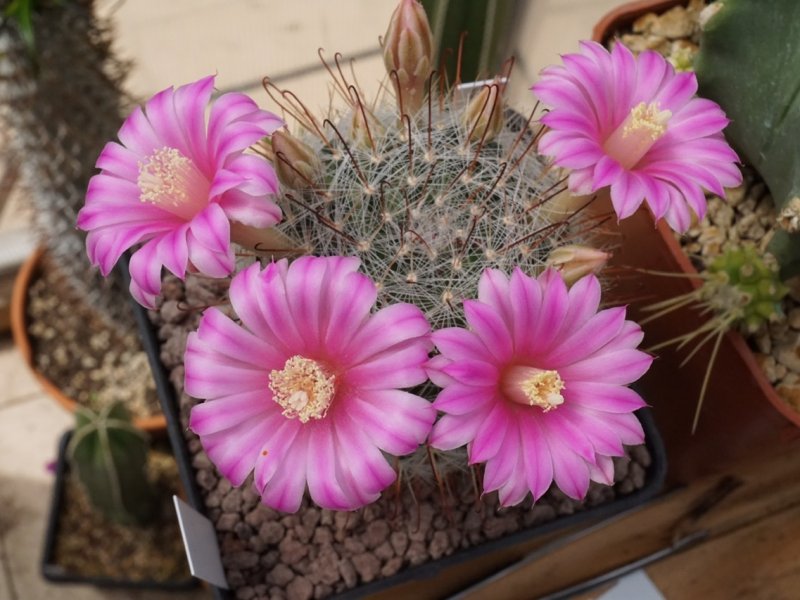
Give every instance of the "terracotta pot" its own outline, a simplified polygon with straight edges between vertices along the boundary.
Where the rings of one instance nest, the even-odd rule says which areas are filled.
[[[712,344],[708,343],[694,359],[681,366],[689,350],[677,352],[671,348],[661,350],[649,373],[641,381],[640,390],[652,407],[667,446],[673,480],[686,481],[701,475],[720,471],[740,459],[780,450],[789,439],[800,437],[800,415],[781,400],[759,367],[753,354],[740,334],[730,330],[721,342],[696,433],[691,435],[691,426]],[[649,211],[644,208],[619,224],[614,261],[620,275],[620,283],[616,292],[619,300],[632,303],[632,316],[640,320],[647,315],[637,314],[636,304],[645,305],[687,292],[699,286],[697,279],[647,275],[632,269],[644,269],[682,273],[689,276],[698,274],[664,220],[656,225]],[[594,27],[593,40],[603,43],[646,12],[662,12],[686,0],[645,0],[622,5],[607,15]],[[699,327],[706,320],[696,312],[688,308],[645,324],[645,348]],[[610,210],[610,200],[605,198],[605,206]]]
[[[66,395],[51,381],[43,374],[36,369],[33,358],[33,350],[27,329],[27,313],[28,291],[33,280],[39,271],[44,253],[44,249],[40,248],[30,256],[20,268],[14,283],[10,308],[12,333],[15,344],[22,355],[25,362],[37,380],[47,393],[59,404],[71,413],[75,411],[77,405],[76,401]],[[163,436],[166,430],[166,419],[162,413],[153,416],[134,419],[134,425],[152,435]]]

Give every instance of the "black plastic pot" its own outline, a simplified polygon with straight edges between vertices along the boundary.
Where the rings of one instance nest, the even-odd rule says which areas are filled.
[[[645,484],[642,488],[608,503],[591,508],[473,547],[422,565],[406,569],[393,576],[352,589],[335,596],[336,600],[352,600],[415,581],[433,580],[444,570],[488,555],[499,550],[530,542],[551,533],[584,524],[593,524],[636,508],[657,495],[661,489],[665,480],[667,467],[666,456],[662,440],[648,409],[642,409],[636,413],[643,426],[652,462],[647,472]],[[134,310],[142,341],[150,362],[162,408],[166,416],[168,436],[174,450],[189,503],[200,512],[205,514],[205,506],[196,482],[189,452],[180,421],[178,401],[164,365],[160,361],[159,342],[156,331],[144,308],[136,304]],[[228,591],[212,586],[216,600],[232,600],[233,594]],[[127,260],[120,264],[127,278]]]
[[[188,590],[198,586],[197,580],[190,578],[182,580],[168,581],[128,580],[103,577],[92,577],[79,575],[65,571],[62,566],[55,562],[55,553],[56,541],[59,534],[60,517],[64,496],[64,489],[69,468],[66,454],[67,446],[73,432],[70,430],[63,434],[59,443],[54,486],[45,538],[41,567],[42,576],[47,580],[56,583],[82,583],[107,588],[148,589],[167,590]]]

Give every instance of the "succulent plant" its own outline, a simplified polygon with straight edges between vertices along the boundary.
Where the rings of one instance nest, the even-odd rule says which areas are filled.
[[[701,94],[721,104],[731,121],[726,133],[745,159],[757,169],[770,189],[778,210],[780,227],[776,232],[769,249],[779,259],[782,277],[786,278],[800,274],[800,150],[797,143],[797,132],[800,128],[800,70],[800,4],[794,0],[773,0],[767,9],[763,3],[753,0],[719,0],[709,6],[703,29],[700,52],[695,63]]]
[[[95,157],[118,128],[128,100],[120,87],[129,67],[111,52],[110,26],[95,15],[95,1],[89,0],[55,1],[15,0],[7,4],[0,17],[0,123],[9,134],[3,151],[21,165],[21,183],[30,199],[34,224],[38,236],[76,297],[87,302],[113,328],[126,331],[134,327],[125,289],[115,277],[104,279],[86,263],[85,234],[75,228],[75,218],[84,200],[87,183],[93,173]]]
[[[320,255],[358,255],[364,269],[379,285],[378,306],[408,301],[422,308],[434,329],[460,324],[460,301],[476,294],[480,274],[488,267],[510,272],[516,267],[530,273],[542,271],[552,250],[567,243],[587,244],[593,228],[603,219],[558,206],[558,194],[566,188],[561,175],[533,151],[539,130],[531,125],[534,115],[527,119],[506,106],[501,83],[491,82],[470,90],[446,89],[431,70],[425,74],[426,94],[419,110],[411,113],[402,88],[395,97],[385,93],[369,103],[354,84],[339,73],[334,83],[347,106],[318,120],[290,95],[267,84],[268,93],[302,126],[296,137],[284,132],[274,134],[271,148],[283,189],[281,204],[286,219],[277,229],[294,243],[296,253]]]
[[[144,524],[154,516],[156,507],[155,496],[147,474],[148,441],[145,434],[132,425],[129,414],[122,404],[114,403],[95,413],[80,406],[76,412],[76,426],[67,449],[70,464],[94,506],[111,519],[126,524]]]

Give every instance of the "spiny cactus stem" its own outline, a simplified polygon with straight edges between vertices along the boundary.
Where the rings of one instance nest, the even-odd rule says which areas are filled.
[[[500,93],[504,92],[515,65],[516,60],[514,56],[512,55],[503,62],[499,71],[503,74],[500,76],[501,86]]]
[[[283,112],[289,115],[302,127],[317,137],[332,151],[334,150],[328,139],[324,134],[314,116],[295,94],[289,90],[282,90],[275,85],[268,76],[262,79],[262,87],[273,102],[280,107]],[[292,101],[297,102],[298,108],[291,104]],[[275,92],[279,95],[281,99],[276,98]],[[286,103],[289,103],[288,108]],[[298,114],[300,111],[302,115]]]
[[[350,159],[352,165],[356,173],[364,187],[366,192],[370,191],[371,187],[363,173],[350,148],[345,139],[332,121],[326,118],[322,124],[329,126],[333,129],[343,146]]]
[[[427,148],[426,159],[430,161],[432,158],[432,90],[434,77],[437,73],[436,71],[432,71],[428,78],[427,87]]]
[[[520,130],[514,141],[509,148],[506,159],[510,159],[518,145],[526,133],[531,131],[531,124],[536,113],[540,105],[538,99],[524,125]],[[540,125],[539,131],[535,135],[533,140],[537,140],[544,128]]]
[[[325,59],[323,54],[324,50],[321,46],[318,49],[318,56],[324,67],[326,69],[338,90],[346,98],[347,95],[341,83],[336,76],[328,63]]]
[[[524,159],[527,155],[537,143],[539,137],[543,129],[540,130],[530,141],[522,152],[517,158],[512,165],[512,167],[509,171],[509,176],[514,173]],[[541,175],[542,177],[547,174],[547,170],[544,170]],[[508,158],[511,158],[511,153],[509,151]]]
[[[402,118],[405,123],[407,132],[408,159],[408,163],[409,175],[408,173],[409,182],[413,181],[414,176],[413,165],[413,143],[411,119],[407,114],[403,114]]]
[[[553,184],[543,192],[543,198],[526,209],[525,214],[529,213],[536,210],[562,193],[568,188],[565,184],[567,180],[567,175]]]
[[[423,183],[420,193],[420,198],[415,207],[418,210],[428,198],[427,193],[431,178],[437,165],[439,164],[439,159],[435,159],[432,163],[427,175]]]
[[[429,463],[440,494],[440,499],[449,523],[452,524],[453,522],[452,514],[450,504],[447,500],[447,496],[444,483],[437,467],[433,451],[430,445],[426,445],[426,449]]]
[[[349,85],[348,88],[351,93],[354,97],[357,108],[362,117],[364,125],[371,148],[375,157],[378,158],[377,151],[373,136],[370,129],[366,111],[358,91],[354,85]]]
[[[468,32],[466,31],[462,31],[459,37],[459,40],[457,56],[457,60],[455,76],[455,80],[453,86],[457,88],[461,81],[462,69],[463,55],[463,51],[465,42]]]
[[[315,215],[319,223],[326,227],[355,247],[358,247],[359,241],[343,231],[333,222],[322,214],[317,210],[309,206],[299,199],[288,193],[284,193],[284,197],[296,204],[308,212]]]
[[[480,481],[479,466],[477,465],[470,465],[469,470],[470,470],[475,496],[474,508],[478,514],[482,514],[483,510],[483,504],[481,501],[481,492],[482,486]]]

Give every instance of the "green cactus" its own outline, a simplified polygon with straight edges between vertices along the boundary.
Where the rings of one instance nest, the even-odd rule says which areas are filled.
[[[454,3],[447,0],[421,0],[426,12],[430,16],[436,52],[434,68],[438,65],[444,51],[457,50],[462,32],[467,32],[469,41],[463,45],[461,72],[461,81],[469,82],[490,76],[497,72],[507,50],[508,33],[518,2],[510,0],[460,0]],[[454,57],[447,61],[447,76],[452,83],[456,79],[456,61]]]
[[[796,0],[771,0],[766,7],[763,0],[719,0],[709,7],[713,13],[703,27],[699,53],[695,65],[702,95],[719,103],[732,121],[726,133],[743,158],[757,169],[769,187],[776,204],[782,229],[778,229],[769,249],[779,259],[783,279],[800,273],[800,147],[797,143],[797,133],[800,129],[800,3]]]
[[[76,427],[69,444],[67,451],[71,467],[78,477],[93,505],[111,519],[124,524],[145,524],[155,516],[155,495],[147,475],[148,442],[145,434],[132,425],[129,414],[122,404],[116,403],[96,413],[80,406],[76,413]]]
[[[707,268],[711,277],[703,289],[707,300],[718,312],[726,310],[737,311],[739,315],[737,322],[747,329],[754,331],[767,321],[774,320],[782,315],[781,300],[789,290],[779,279],[776,265],[767,264],[755,247],[748,246],[728,251],[715,259]]]

